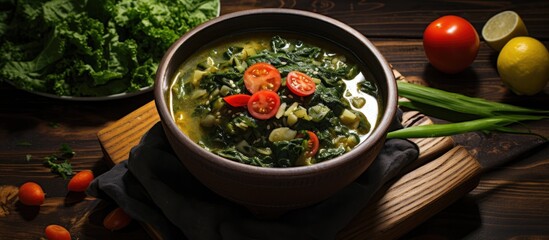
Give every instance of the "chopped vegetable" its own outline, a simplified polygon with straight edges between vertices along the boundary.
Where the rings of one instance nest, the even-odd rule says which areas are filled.
[[[314,93],[316,86],[315,82],[313,81],[311,77],[304,73],[297,71],[292,71],[287,75],[286,80],[286,85],[290,91],[298,96],[308,96]]]
[[[310,131],[306,131],[308,135],[309,138],[307,142],[307,148],[305,154],[306,157],[310,157],[315,156],[319,149],[319,140],[317,136],[314,132]]]
[[[227,96],[223,98],[228,104],[234,107],[238,107],[247,106],[249,99],[250,101],[251,96],[246,94],[237,94],[233,95]]]
[[[328,114],[331,110],[327,107],[321,103],[318,104],[309,108],[308,110],[308,114],[311,118],[311,120],[315,122],[319,122],[323,120]]]
[[[268,63],[260,62],[261,63],[256,63],[247,68],[243,76],[245,85],[248,91],[253,94],[261,90],[270,90],[276,92],[279,88],[281,84],[281,76],[279,70],[275,67]]]
[[[351,126],[359,121],[357,116],[354,113],[347,109],[345,109],[339,117],[342,123],[348,126]]]
[[[287,141],[291,140],[295,138],[298,132],[288,127],[278,127],[280,128],[273,129],[269,135],[269,141],[273,142],[282,141]]]
[[[275,116],[278,111],[280,104],[280,98],[277,93],[269,90],[260,90],[252,95],[247,104],[248,110],[250,114],[254,117],[258,119],[265,120]]]

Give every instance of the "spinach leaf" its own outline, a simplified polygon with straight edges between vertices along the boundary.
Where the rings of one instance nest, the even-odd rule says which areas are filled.
[[[322,104],[328,106],[338,116],[344,109],[348,107],[348,103],[346,100],[342,100],[343,98],[342,93],[344,89],[343,86],[339,87],[333,87],[329,88],[322,85],[317,85],[316,90],[311,99],[309,104],[313,105]]]
[[[255,166],[268,167],[273,167],[273,165],[269,163],[272,159],[268,156],[261,158],[257,156],[252,156],[250,157],[245,155],[237,150],[233,147],[228,147],[230,148],[221,149],[214,152],[220,156],[224,157],[228,159],[247,164]]]
[[[362,81],[357,84],[359,90],[361,91],[369,94],[375,96],[379,95],[377,86],[371,81]]]
[[[220,89],[222,86],[226,86],[233,90],[228,94],[233,94],[237,92],[239,88],[236,83],[240,81],[243,75],[236,72],[230,71],[226,71],[224,72],[215,72],[210,74],[204,75],[199,84],[200,88],[207,90],[209,94],[216,89]]]
[[[319,162],[320,162],[331,159],[344,154],[345,152],[345,148],[341,147],[337,147],[339,148],[326,148],[320,149],[318,153],[317,152],[316,161]]]
[[[275,166],[280,167],[288,167],[293,166],[295,162],[305,150],[305,145],[304,147],[305,142],[303,138],[296,138],[289,141],[279,141],[274,143],[274,161]]]

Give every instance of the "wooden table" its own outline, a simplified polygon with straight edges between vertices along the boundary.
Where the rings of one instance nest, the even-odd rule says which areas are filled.
[[[65,186],[67,181],[51,173],[42,163],[42,158],[56,152],[63,143],[70,145],[77,154],[72,162],[74,170],[93,169],[97,174],[106,171],[109,167],[103,159],[103,154],[97,138],[97,132],[153,99],[152,92],[131,98],[105,102],[72,102],[46,98],[18,90],[5,83],[0,83],[0,189],[0,215],[0,239],[36,239],[42,236],[44,226],[55,223],[70,227],[74,239],[150,239],[140,224],[134,223],[122,231],[110,232],[100,225],[107,208],[102,201],[81,195],[68,193]],[[321,13],[347,23],[368,37],[379,49],[391,64],[409,80],[422,82],[433,87],[491,100],[535,108],[549,109],[549,87],[543,93],[530,97],[519,97],[510,92],[501,84],[495,65],[497,54],[483,42],[477,58],[470,68],[460,74],[446,75],[435,70],[428,63],[422,47],[422,33],[429,22],[442,15],[453,14],[467,18],[479,32],[485,21],[491,16],[501,11],[510,9],[520,13],[531,34],[549,47],[549,4],[545,1],[511,1],[499,2],[477,1],[391,1],[385,2],[361,1],[249,1],[221,0],[221,14],[247,9],[270,7],[294,8]],[[402,238],[457,239],[495,239],[526,238],[549,239],[549,146],[539,138],[522,135],[469,133],[452,136],[456,143],[462,145],[480,162],[484,170],[477,188],[441,212],[437,214],[407,234]],[[17,203],[4,203],[6,189],[32,180],[40,183],[47,191],[47,201],[39,208],[29,208]],[[549,137],[549,121],[545,120],[528,124],[532,131]],[[29,161],[27,155],[33,156]]]

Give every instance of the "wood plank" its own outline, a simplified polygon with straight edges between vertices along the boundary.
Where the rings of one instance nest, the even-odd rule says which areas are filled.
[[[393,183],[387,185],[388,189],[384,192],[379,192],[373,202],[363,209],[351,223],[338,235],[338,239],[395,239],[405,234],[476,187],[478,183],[481,168],[477,161],[462,146],[457,146],[438,158],[401,177]]]
[[[413,138],[407,139],[413,142],[418,146],[420,153],[420,157],[406,168],[404,172],[408,172],[413,170],[432,160],[451,149],[455,144],[452,138],[445,136],[446,137],[426,138]],[[402,122],[404,127],[434,124],[432,120],[424,115],[416,111],[409,111],[403,113],[403,118]]]
[[[97,135],[107,161],[111,166],[124,160],[128,159],[130,150],[139,143],[142,136],[156,123],[161,120],[156,110],[155,102],[151,101],[105,128],[99,131]]]

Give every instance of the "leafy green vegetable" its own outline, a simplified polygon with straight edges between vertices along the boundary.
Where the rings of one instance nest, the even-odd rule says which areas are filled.
[[[118,93],[135,91],[152,85],[158,63],[163,54],[178,37],[197,25],[218,15],[218,0],[93,0],[53,0],[45,1],[21,0],[0,2],[0,80],[4,80],[21,89],[70,96],[103,96]]]
[[[65,179],[69,176],[73,174],[72,167],[70,161],[76,154],[68,144],[62,144],[59,150],[59,153],[45,157],[44,158],[44,164],[51,169],[51,171],[60,175]],[[29,159],[28,155],[26,159]]]
[[[234,148],[235,147],[230,147],[228,148],[222,149],[215,151],[215,153],[222,157],[243,163],[255,166],[268,167],[274,167],[272,166],[274,165],[270,164],[271,160],[272,160],[270,156],[265,157],[261,158],[257,156],[247,156]]]
[[[346,152],[344,147],[339,147],[337,148],[325,149],[321,149],[319,150],[317,158],[319,162],[331,159],[341,155],[345,153]]]
[[[72,166],[69,161],[70,160],[64,159],[66,160],[60,160],[56,157],[54,156],[50,156],[45,158],[45,164],[50,168],[52,172],[57,173],[63,177],[63,179],[67,179],[68,177],[69,176],[73,174],[72,167]]]
[[[276,161],[275,166],[280,167],[287,167],[296,166],[295,162],[302,154],[305,150],[305,146],[306,144],[303,138],[296,138],[289,141],[278,141],[274,143],[274,158]]]

